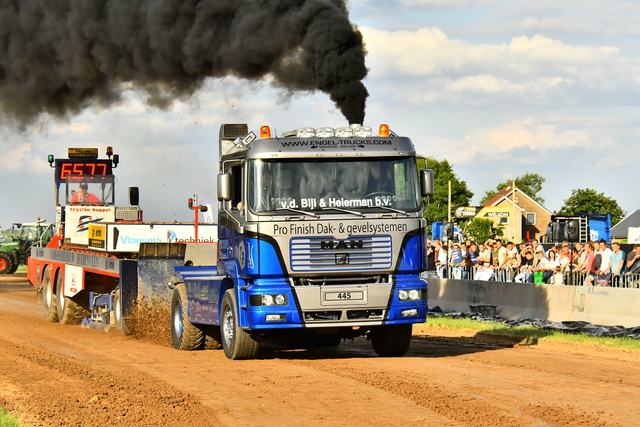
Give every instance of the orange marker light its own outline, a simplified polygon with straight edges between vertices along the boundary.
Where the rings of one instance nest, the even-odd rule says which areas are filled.
[[[113,150],[111,146],[108,146],[106,150],[107,157],[108,155],[109,157],[113,155]]]
[[[386,124],[381,124],[379,128],[379,136],[382,137],[388,137],[390,134],[390,130],[388,125]]]
[[[261,126],[260,131],[260,138],[263,139],[271,138],[271,134],[270,127],[268,126]]]

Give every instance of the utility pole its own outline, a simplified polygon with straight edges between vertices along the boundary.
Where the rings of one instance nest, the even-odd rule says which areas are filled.
[[[512,180],[512,234],[512,240],[515,245],[516,241],[516,214],[515,216],[516,207],[515,209],[516,203],[516,199],[515,195],[516,187],[515,180]]]
[[[448,222],[451,222],[451,201],[452,203],[451,196],[451,181],[448,181]]]

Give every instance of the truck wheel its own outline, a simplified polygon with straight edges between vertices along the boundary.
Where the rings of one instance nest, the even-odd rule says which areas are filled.
[[[412,333],[412,324],[401,324],[399,325],[389,325],[377,327],[372,330],[370,335],[374,351],[380,356],[395,357],[405,355],[410,345]]]
[[[12,274],[11,269],[14,268],[14,263],[12,258],[8,254],[4,252],[0,252],[0,274]]]
[[[121,289],[117,289],[114,295],[113,300],[113,308],[112,315],[114,319],[116,325],[121,334],[128,335],[128,331],[126,321],[123,316],[122,312],[120,290]]]
[[[233,289],[230,289],[225,292],[222,302],[221,321],[222,343],[225,354],[231,360],[248,359],[256,357],[259,351],[259,342],[248,333],[239,327],[237,306],[235,294]]]
[[[63,276],[61,271],[57,276],[56,283],[57,311],[57,316],[60,323],[70,325],[79,324],[85,316],[85,312],[83,308],[72,299],[69,297],[65,297],[63,293]]]
[[[58,318],[56,304],[56,299],[54,295],[50,277],[50,269],[45,265],[45,271],[43,275],[42,283],[43,299],[43,305],[45,313],[45,317],[52,322],[57,322]]]
[[[180,283],[174,289],[171,306],[171,330],[173,346],[177,349],[182,350],[196,350],[202,348],[204,340],[204,335],[202,331],[190,322],[190,318],[188,314],[186,287],[184,283]]]
[[[222,349],[222,344],[221,331],[219,326],[208,326],[204,331],[205,334],[204,349],[209,350]]]

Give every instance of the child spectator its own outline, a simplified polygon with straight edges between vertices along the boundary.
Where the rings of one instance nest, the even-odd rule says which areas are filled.
[[[550,279],[550,284],[561,285],[565,284],[564,283],[564,276],[562,272],[562,267],[560,266],[556,266],[553,271],[553,274]]]

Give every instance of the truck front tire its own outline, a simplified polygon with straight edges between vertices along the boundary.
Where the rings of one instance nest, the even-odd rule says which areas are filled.
[[[203,348],[204,338],[203,331],[190,322],[190,318],[188,314],[187,297],[186,287],[184,283],[180,283],[175,287],[172,298],[171,309],[171,326],[172,342],[174,347],[179,350],[196,350]]]
[[[259,342],[239,326],[239,322],[238,309],[234,289],[230,289],[225,292],[222,302],[221,317],[221,327],[222,343],[225,354],[230,360],[247,359],[255,358],[258,354],[259,350]]]
[[[401,324],[397,325],[387,325],[373,328],[370,335],[374,350],[379,356],[394,357],[403,356],[409,349],[412,333],[412,324]]]
[[[84,317],[88,317],[88,313],[78,304],[71,298],[64,296],[63,283],[63,277],[62,272],[59,272],[57,276],[56,283],[57,309],[57,316],[60,323],[71,325],[79,324]]]

